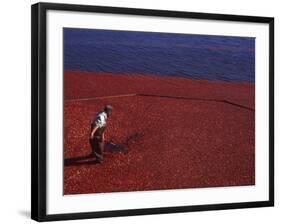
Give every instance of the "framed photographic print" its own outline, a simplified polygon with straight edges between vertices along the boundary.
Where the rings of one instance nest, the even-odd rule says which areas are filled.
[[[39,3],[32,6],[32,218],[38,221],[45,221],[199,211],[274,206],[274,18],[172,11],[45,3]]]

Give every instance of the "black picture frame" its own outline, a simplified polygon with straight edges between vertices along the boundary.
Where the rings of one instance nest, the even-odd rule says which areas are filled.
[[[32,124],[32,153],[31,157],[32,161],[31,170],[32,177],[31,188],[31,218],[38,221],[46,221],[78,219],[108,217],[171,213],[229,209],[248,208],[274,206],[274,18],[266,17],[231,15],[174,11],[111,7],[66,4],[44,3],[37,3],[32,6],[31,22],[32,28],[32,45],[31,54],[32,64],[31,68],[32,82],[31,116]],[[46,120],[46,26],[46,12],[49,10],[59,10],[81,12],[94,12],[130,15],[153,16],[199,19],[262,23],[269,24],[269,121],[269,201],[263,201],[236,203],[199,205],[193,206],[163,207],[158,208],[138,209],[108,211],[62,214],[58,214],[50,215],[46,214],[46,132],[47,123]]]

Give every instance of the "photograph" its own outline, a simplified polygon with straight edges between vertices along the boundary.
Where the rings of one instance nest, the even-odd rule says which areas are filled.
[[[174,33],[63,27],[63,34],[63,195],[148,191],[245,186],[255,186],[255,72],[256,38],[252,36],[230,36],[189,33]]]

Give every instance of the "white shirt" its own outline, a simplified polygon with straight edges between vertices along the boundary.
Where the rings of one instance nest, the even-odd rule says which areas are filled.
[[[97,114],[95,121],[95,125],[99,127],[100,128],[106,126],[107,114],[104,112],[100,112],[102,113]]]

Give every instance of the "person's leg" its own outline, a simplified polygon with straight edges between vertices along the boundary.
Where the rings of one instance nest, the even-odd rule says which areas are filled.
[[[98,145],[99,150],[100,160],[103,161],[103,156],[104,146],[104,142],[99,141],[101,142],[98,143],[99,147]]]
[[[94,138],[92,139],[90,139],[90,143],[92,151],[92,153],[91,154],[96,157],[97,161],[101,163],[103,160],[103,155],[104,143],[99,140],[100,139]]]
[[[89,142],[90,142],[91,150],[91,154],[94,155],[95,155],[95,144],[94,139],[90,139]]]
[[[104,143],[100,141],[97,141],[96,144],[95,151],[95,155],[98,162],[101,163],[103,162],[103,151]]]

